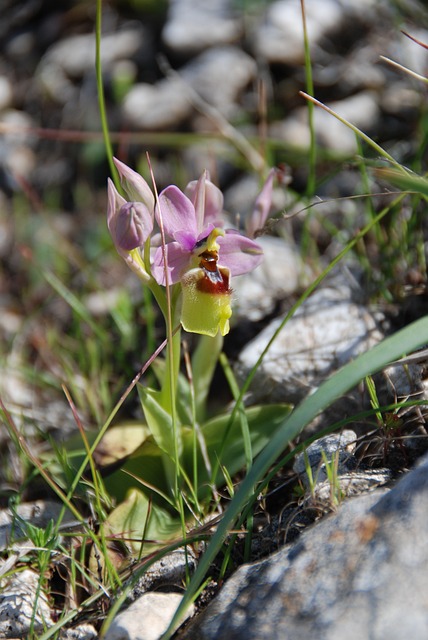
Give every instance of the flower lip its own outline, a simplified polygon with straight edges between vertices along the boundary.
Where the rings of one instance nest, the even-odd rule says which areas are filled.
[[[201,269],[203,273],[197,282],[196,286],[199,292],[211,295],[231,295],[230,282],[230,275],[228,269],[216,268],[215,271],[209,271],[202,267]]]
[[[182,316],[181,321],[184,329],[191,332],[214,336],[220,331],[223,336],[227,334],[230,328],[229,321],[232,314],[231,303],[231,291],[229,287],[230,271],[226,268],[219,267],[216,273],[214,282],[209,276],[210,273],[200,266],[185,273],[182,279],[183,295]]]

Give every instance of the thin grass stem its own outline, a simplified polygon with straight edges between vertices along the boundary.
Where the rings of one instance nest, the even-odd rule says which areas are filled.
[[[310,139],[308,175],[306,187],[306,195],[309,199],[315,194],[316,178],[316,171],[317,153],[316,138],[314,118],[314,105],[308,101],[308,120]],[[305,5],[305,1],[301,0],[301,7],[303,31],[304,50],[305,60],[305,70],[306,90],[308,94],[313,95],[314,91],[311,56],[309,39],[308,35]]]
[[[111,175],[114,183],[117,190],[121,193],[121,186],[118,172],[113,161],[113,151],[110,137],[105,104],[102,72],[101,53],[102,14],[102,0],[97,0],[96,7],[96,15],[95,36],[96,50],[95,61],[98,101],[104,141]]]

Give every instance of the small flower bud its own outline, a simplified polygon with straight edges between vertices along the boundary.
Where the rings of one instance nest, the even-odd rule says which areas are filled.
[[[148,209],[150,214],[153,212],[155,201],[153,193],[144,178],[120,161],[114,158],[114,162],[120,176],[121,183],[128,197],[132,201],[138,201],[143,203]]]
[[[113,225],[112,233],[113,239],[117,248],[129,252],[138,247],[142,247],[152,231],[153,225],[152,218],[146,206],[139,202],[130,202],[124,204],[118,212]]]

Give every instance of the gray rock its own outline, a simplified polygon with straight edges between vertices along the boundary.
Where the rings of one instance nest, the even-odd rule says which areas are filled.
[[[176,587],[183,584],[187,575],[192,574],[196,568],[197,564],[197,557],[191,546],[186,549],[180,548],[169,553],[159,560],[155,562],[143,573],[141,577],[133,587],[127,599],[128,603],[137,600],[142,595],[150,590],[156,590],[160,588],[166,588]]]
[[[230,0],[217,0],[208,4],[205,0],[177,0],[171,2],[166,23],[162,33],[163,40],[170,49],[181,54],[189,54],[198,52],[213,46],[232,43],[239,37],[242,31],[241,21],[233,15]]]
[[[329,511],[335,509],[345,497],[355,496],[385,484],[391,480],[392,474],[389,469],[371,469],[363,467],[354,455],[357,442],[357,434],[351,429],[346,429],[339,433],[334,433],[316,440],[302,453],[298,454],[293,465],[293,469],[298,475],[305,491],[304,502],[305,508],[312,506]]]
[[[320,640],[360,640],[365,637],[374,640],[402,640],[407,637],[417,640],[425,640],[428,634],[428,611],[426,606],[428,547],[428,530],[426,526],[426,515],[428,507],[428,456],[421,464],[408,473],[390,490],[382,489],[345,501],[334,515],[329,516],[304,531],[298,540],[262,562],[241,567],[225,585],[217,597],[186,633],[186,640],[220,640],[227,637],[231,640],[306,640],[311,637]]]
[[[182,596],[176,593],[169,593],[151,592],[143,595],[124,611],[118,614],[104,636],[105,640],[158,640],[166,630],[175,612],[181,601]],[[189,616],[193,613],[191,608],[186,615]]]
[[[83,624],[71,629],[63,629],[60,633],[59,640],[95,640],[98,636],[98,635],[94,627],[90,624]]]
[[[0,550],[4,550],[12,544],[14,549],[18,546],[23,546],[27,548],[29,543],[25,541],[26,536],[25,523],[43,529],[48,525],[50,521],[57,521],[60,513],[62,510],[62,506],[59,502],[40,500],[30,503],[22,503],[16,506],[17,519],[9,508],[0,510]],[[62,522],[70,524],[76,523],[68,509]]]
[[[320,482],[328,478],[325,471],[324,455],[329,462],[336,454],[338,457],[338,472],[348,471],[351,468],[355,467],[353,453],[355,451],[357,435],[352,429],[346,429],[340,433],[335,433],[324,437],[317,440],[307,447],[305,451],[297,455],[292,469],[298,474],[305,485],[308,486],[307,464],[312,469],[312,475]]]
[[[350,300],[349,290],[345,286],[337,288],[326,287],[315,292],[298,310],[282,329],[266,355],[256,374],[251,390],[253,401],[263,400],[293,402],[299,401],[309,392],[314,390],[327,376],[354,357],[367,350],[381,340],[383,336],[378,327],[375,317],[366,307]],[[252,341],[244,348],[239,357],[236,368],[238,374],[241,379],[246,377],[281,323],[282,317],[273,321]]]

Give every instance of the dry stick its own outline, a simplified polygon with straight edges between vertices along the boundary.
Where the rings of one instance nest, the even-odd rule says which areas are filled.
[[[401,30],[401,33],[417,44],[421,46],[426,49],[428,49],[428,44],[427,44],[406,32],[407,31]]]
[[[428,83],[428,78],[404,66],[389,58],[385,56],[381,55],[380,59],[386,62],[392,66],[419,80],[425,82],[423,83]]]

